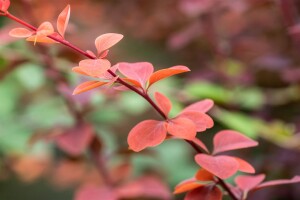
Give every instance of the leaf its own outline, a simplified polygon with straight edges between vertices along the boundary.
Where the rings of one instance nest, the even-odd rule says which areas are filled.
[[[69,22],[70,14],[70,5],[67,5],[63,11],[59,14],[57,21],[57,29],[59,33],[63,38],[65,33],[65,32]]]
[[[86,59],[79,62],[79,68],[81,69],[76,68],[74,69],[75,71],[80,73],[80,72],[89,76],[95,77],[99,77],[103,76],[106,72],[111,66],[110,62],[108,60],[102,59],[95,59],[97,60],[90,59]]]
[[[233,157],[238,161],[239,165],[239,171],[247,173],[255,173],[255,169],[254,168],[251,164],[244,160],[236,157]]]
[[[228,156],[212,156],[204,154],[199,154],[195,156],[195,161],[203,168],[222,179],[226,179],[230,177],[235,174],[238,170],[239,168],[239,164],[235,158]]]
[[[205,184],[201,184],[194,178],[193,178],[183,181],[177,185],[176,186],[174,191],[173,194],[178,194],[183,193],[189,191],[190,191],[199,187],[203,187],[204,185]]]
[[[104,51],[108,49],[118,43],[123,37],[123,35],[114,33],[108,33],[101,35],[95,39],[95,45],[99,56],[103,51]]]
[[[153,73],[150,78],[149,80],[149,84],[148,88],[153,84],[158,81],[171,76],[182,73],[190,71],[190,69],[188,67],[184,66],[175,66],[165,69],[159,70]]]
[[[202,132],[209,128],[212,128],[214,124],[214,122],[211,117],[204,113],[192,111],[187,111],[180,114],[178,115],[181,117],[183,117],[191,120],[196,126],[196,131],[198,132]]]
[[[40,36],[48,36],[52,34],[53,32],[54,34],[54,29],[51,23],[46,21],[47,22],[44,22],[38,27],[37,32],[36,34]]]
[[[155,92],[155,98],[157,103],[159,107],[167,117],[169,113],[171,111],[172,105],[171,101],[165,96],[162,94],[158,92]]]
[[[153,73],[154,69],[152,64],[147,62],[129,63],[121,62],[123,63],[119,63],[119,68],[118,68],[121,73],[128,78],[131,79],[135,80],[140,83],[140,86],[144,88],[146,83],[151,75]]]
[[[179,138],[183,139],[192,140],[195,138],[196,134],[196,127],[194,123],[189,119],[181,117],[177,117],[179,118],[175,118],[168,121],[167,125],[167,129],[168,133]]]
[[[245,192],[247,192],[251,190],[261,183],[265,178],[265,176],[264,174],[260,174],[260,175],[251,176],[245,175],[238,176],[235,178],[235,182],[237,186]]]
[[[129,148],[136,152],[138,152],[146,148],[147,147],[152,147],[156,146],[160,144],[165,140],[167,133],[166,127],[165,126],[165,122],[153,120],[146,120],[142,122],[141,122],[134,127],[130,132],[127,139],[129,146]]]
[[[87,124],[80,124],[73,128],[67,130],[62,134],[58,136],[55,140],[58,146],[63,150],[69,154],[75,156],[77,156],[83,153],[83,151],[87,148],[91,141],[94,135],[92,126],[91,126]]]
[[[196,174],[195,177],[198,181],[214,181],[214,175],[208,171],[202,168],[203,169],[199,169]]]
[[[236,131],[228,130],[224,130],[219,132],[214,136],[214,150],[213,154],[215,154],[226,151],[238,149],[253,147],[258,145],[258,142],[255,141],[247,137]]]
[[[187,194],[184,199],[185,200],[218,200],[222,200],[222,192],[218,187],[214,186],[207,186],[205,187],[201,187],[191,191],[192,192],[187,193]]]
[[[118,200],[118,198],[114,191],[112,189],[95,185],[85,185],[81,187],[77,190],[75,196],[75,200],[114,200]]]
[[[10,0],[0,0],[0,9],[2,12],[6,12],[8,9],[10,5]]]
[[[16,28],[12,29],[9,33],[10,36],[20,38],[25,38],[30,36],[34,33],[33,32],[25,28]]]
[[[300,183],[300,176],[295,176],[291,179],[284,179],[269,181],[263,183],[254,188],[256,190],[261,189],[267,187],[275,186],[280,185],[287,184]]]
[[[196,137],[191,141],[193,142],[204,150],[208,153],[209,153],[209,151],[206,146],[201,140]]]
[[[211,99],[204,99],[204,100],[194,103],[185,108],[181,113],[182,113],[190,111],[195,111],[205,113],[207,112],[213,107],[214,103]]]
[[[73,93],[73,95],[79,94],[87,91],[101,86],[107,84],[107,82],[93,81],[88,81],[86,82],[85,82],[76,87]]]
[[[43,43],[50,44],[57,43],[56,41],[52,40],[53,39],[46,37],[48,36],[38,35],[34,35],[29,37],[25,40],[27,41],[37,43],[37,42],[39,43]]]
[[[124,185],[119,187],[116,192],[118,195],[119,199],[143,199],[140,197],[168,200],[172,199],[171,198],[171,194],[168,187],[160,180],[154,177],[147,176],[149,177],[143,177],[139,179],[135,180]]]

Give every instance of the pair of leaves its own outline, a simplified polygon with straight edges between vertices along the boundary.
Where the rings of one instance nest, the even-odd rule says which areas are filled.
[[[146,120],[141,122],[134,127],[130,132],[128,136],[128,140],[129,148],[137,152],[142,150],[147,147],[151,147],[156,146],[162,143],[167,137],[167,133],[178,138],[194,141],[197,131],[203,131],[213,126],[213,120],[206,114],[196,109],[200,107],[205,111],[213,105],[213,101],[207,100],[203,100],[192,105],[183,110],[177,117],[164,121],[150,120]],[[169,99],[160,93],[156,92],[155,97],[159,107],[164,113],[167,117],[172,107],[172,105]],[[206,102],[211,101],[210,105]]]
[[[254,173],[255,171],[253,167],[247,162],[239,158],[233,157],[232,156],[214,155],[216,154],[227,151],[257,146],[258,144],[257,142],[245,136],[238,132],[229,130],[224,130],[217,133],[214,138],[213,142],[214,144],[214,148],[213,155],[199,154],[195,156],[195,161],[202,167],[213,174],[222,179],[226,179],[232,176],[238,171],[249,173]]]
[[[4,12],[8,12],[7,11],[10,5],[10,0],[0,0],[0,11]]]
[[[235,182],[237,186],[242,193],[243,198],[246,199],[248,193],[254,191],[268,187],[286,184],[300,183],[300,176],[296,176],[291,179],[285,179],[269,181],[262,183],[265,178],[265,175],[263,174],[258,174],[260,175],[250,176],[238,176],[235,178]]]
[[[136,87],[141,89],[146,90],[152,85],[157,82],[168,77],[178,74],[190,71],[190,69],[185,66],[175,66],[165,69],[159,70],[155,72],[154,73],[154,68],[152,64],[147,62],[143,62],[131,63],[121,62],[123,63],[119,63],[119,71],[127,78],[123,80],[125,80],[130,83]]]
[[[30,41],[36,43],[36,42],[45,43],[55,43],[57,42],[48,37],[49,36],[55,34],[61,38],[64,38],[64,35],[69,21],[70,15],[70,6],[68,5],[60,14],[58,17],[57,22],[57,29],[59,34],[55,33],[54,30],[53,25],[49,22],[44,22],[38,27],[36,31],[32,31],[25,28],[18,28],[12,29],[9,33],[10,36],[20,38],[28,38],[25,40]]]

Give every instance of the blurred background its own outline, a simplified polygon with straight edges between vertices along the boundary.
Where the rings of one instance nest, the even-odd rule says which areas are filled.
[[[10,12],[20,18],[36,26],[45,21],[56,23],[56,18],[67,4],[71,4],[71,16],[66,39],[83,49],[95,51],[94,39],[101,34],[109,32],[121,33],[126,37],[117,45],[111,49],[108,59],[114,64],[121,61],[132,62],[147,61],[153,63],[156,70],[177,65],[186,65],[193,71],[182,75],[167,79],[155,85],[152,90],[164,93],[172,100],[173,106],[172,115],[176,115],[183,107],[201,99],[210,98],[217,104],[209,114],[215,119],[215,127],[205,133],[197,134],[207,144],[211,144],[213,135],[220,129],[235,129],[259,141],[260,147],[238,151],[233,153],[253,164],[258,173],[267,173],[267,180],[289,178],[300,173],[300,49],[300,0],[125,0],[51,0],[11,0]],[[184,199],[179,195],[172,197],[171,192],[176,184],[185,179],[192,177],[199,167],[193,161],[194,150],[182,141],[170,140],[155,148],[151,148],[139,153],[130,152],[126,141],[127,135],[133,126],[144,119],[160,119],[153,109],[140,97],[130,92],[119,92],[108,88],[98,89],[75,96],[71,96],[73,88],[88,78],[75,74],[70,70],[84,57],[60,45],[37,45],[21,40],[9,37],[8,32],[19,25],[1,16],[0,21],[0,194],[0,200],[72,200],[86,200],[95,198],[85,194],[86,188],[92,191],[92,195],[101,194],[103,199],[113,199],[106,185],[108,179],[118,186],[125,199]],[[258,192],[249,199],[296,200],[300,195],[300,184],[275,187]],[[94,164],[89,149],[101,149],[102,165],[108,177],[100,176]],[[95,134],[99,139],[95,141]]]

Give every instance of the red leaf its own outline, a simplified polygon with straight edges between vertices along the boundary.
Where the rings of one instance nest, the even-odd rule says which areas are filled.
[[[224,130],[217,133],[214,138],[214,154],[215,154],[226,151],[245,148],[256,146],[259,145],[257,144],[259,143],[247,137],[236,131],[228,130]]]
[[[6,12],[8,9],[10,5],[10,0],[0,0],[0,9],[2,12]]]
[[[185,200],[218,200],[222,200],[222,192],[218,187],[214,186],[205,186],[207,187],[202,187],[195,189],[188,193],[187,194],[184,199]]]
[[[46,37],[48,36],[40,35],[34,35],[29,37],[25,40],[27,41],[37,43],[37,42],[39,43],[43,43],[50,44],[57,43],[56,41],[52,40],[53,39]]]
[[[269,181],[263,183],[254,188],[256,190],[261,189],[267,187],[275,186],[280,185],[287,184],[300,183],[300,176],[296,176],[291,179],[284,179]]]
[[[173,194],[177,194],[182,193],[189,191],[190,191],[199,187],[205,186],[203,185],[205,184],[201,184],[194,178],[193,178],[183,181],[176,186],[174,191]]]
[[[255,169],[254,168],[251,164],[244,160],[236,157],[233,157],[238,161],[239,165],[239,171],[247,173],[255,173]]]
[[[236,185],[246,193],[254,188],[258,185],[265,179],[265,175],[263,174],[259,174],[261,175],[249,176],[244,175],[238,176],[235,179],[235,181]]]
[[[69,22],[70,14],[70,5],[67,5],[63,11],[59,14],[57,21],[57,29],[59,33],[63,38],[65,33],[65,32]]]
[[[75,156],[79,155],[87,148],[91,141],[94,135],[93,130],[91,126],[87,124],[82,124],[68,130],[64,133],[60,135],[55,139],[56,141],[58,146],[63,150],[71,155]]]
[[[127,139],[129,146],[129,148],[133,150],[134,151],[138,152],[146,148],[147,147],[151,147],[156,146],[162,143],[166,137],[167,133],[165,122],[153,120],[146,120],[142,122],[141,122],[134,127],[130,132]]]
[[[195,123],[197,132],[202,132],[209,128],[212,128],[214,124],[214,123],[211,117],[204,113],[192,111],[187,111],[182,113],[178,116],[182,117],[187,118],[189,119]]]
[[[202,168],[203,169],[199,169],[196,174],[195,177],[197,180],[202,181],[214,181],[214,175],[208,171]]]
[[[12,29],[9,33],[10,36],[20,38],[25,38],[30,36],[34,33],[33,32],[25,28],[14,28],[16,29]]]
[[[86,50],[86,53],[93,57],[97,57],[94,52],[93,52],[90,50]]]
[[[112,189],[104,187],[102,187],[94,185],[86,185],[79,188],[75,195],[75,200],[118,200],[118,198],[114,191]]]
[[[209,153],[209,151],[204,143],[199,139],[195,137],[192,141],[193,142],[204,150],[208,153]]]
[[[203,168],[222,179],[226,179],[230,177],[235,174],[238,170],[239,168],[239,164],[236,160],[235,158],[228,156],[212,156],[204,154],[199,154],[195,156],[195,158],[196,162]]]
[[[211,109],[213,107],[214,103],[213,101],[209,99],[205,99],[205,100],[200,101],[190,105],[184,109],[181,113],[183,113],[189,111],[195,111],[205,113]]]
[[[118,188],[116,192],[118,195],[119,199],[142,199],[141,197],[169,200],[171,199],[171,194],[167,186],[161,182],[162,181],[158,179],[153,177],[144,177],[139,179],[122,186]]]
[[[95,43],[98,54],[99,55],[104,51],[108,49],[118,43],[123,37],[123,35],[114,33],[105,33],[107,34],[100,35],[100,36],[96,38]]]
[[[87,91],[101,86],[107,84],[107,82],[93,81],[88,81],[86,82],[85,82],[76,87],[73,93],[73,95],[79,94]]]
[[[53,32],[54,34],[54,29],[51,23],[49,22],[44,22],[38,27],[37,32],[36,34],[40,36],[48,36],[52,34]]]
[[[140,83],[140,86],[144,88],[146,83],[151,75],[153,73],[154,69],[152,64],[147,62],[129,63],[121,62],[123,63],[119,63],[119,71],[128,78],[131,79],[135,80]]]
[[[159,70],[152,74],[149,80],[149,87],[156,82],[165,78],[178,74],[190,71],[190,69],[185,66],[175,66],[165,69]]]
[[[167,126],[168,133],[179,138],[190,140],[192,140],[195,138],[196,134],[196,127],[194,123],[189,119],[181,117],[177,117],[179,118],[175,118],[168,121]]]
[[[103,76],[106,72],[111,66],[110,62],[108,60],[100,59],[92,60],[94,59],[87,59],[79,62],[79,68],[80,68],[79,70],[77,66],[73,71],[88,75],[89,76],[95,77],[99,77]]]
[[[167,117],[172,107],[172,103],[171,102],[167,97],[162,94],[158,92],[155,93],[155,98],[157,103],[159,107],[163,112]]]

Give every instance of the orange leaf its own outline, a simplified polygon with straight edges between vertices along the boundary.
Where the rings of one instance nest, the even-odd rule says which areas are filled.
[[[34,33],[33,32],[25,28],[14,28],[16,29],[12,29],[9,33],[10,36],[20,38],[25,38],[30,36]]]
[[[185,200],[218,200],[222,200],[222,192],[218,187],[214,186],[207,186],[205,187],[201,187],[196,189],[189,192],[184,199]]]
[[[186,118],[180,117],[176,118],[175,118],[168,121],[167,126],[168,133],[182,139],[192,140],[195,138],[196,134],[196,127],[194,123],[190,120]]]
[[[83,75],[90,76],[82,70],[82,67],[74,67],[73,66],[72,71]]]
[[[10,5],[10,0],[0,0],[0,9],[2,12],[6,12],[8,9]]]
[[[255,173],[255,169],[254,168],[251,164],[244,160],[236,157],[234,157],[239,163],[240,167],[239,165],[239,171],[247,173]]]
[[[239,168],[239,164],[235,158],[228,156],[212,156],[204,154],[199,154],[195,156],[195,161],[203,168],[216,176],[220,177],[222,179],[226,179],[230,177],[235,174],[238,170]]]
[[[106,34],[100,35],[100,36],[96,38],[95,43],[98,54],[100,54],[104,51],[115,45],[117,43],[123,38],[123,35],[114,33],[108,33]]]
[[[153,120],[146,120],[142,122],[141,122],[134,127],[130,132],[127,140],[129,145],[130,146],[128,147],[134,151],[138,152],[146,148],[147,147],[151,147],[156,146],[163,142],[165,140],[167,133],[165,125],[165,122]]]
[[[197,182],[195,178],[193,178],[183,181],[176,186],[174,191],[173,194],[178,194],[186,192],[194,189],[199,187],[203,187],[204,185]]]
[[[214,123],[211,117],[204,113],[192,111],[186,111],[179,115],[181,117],[187,118],[194,122],[195,123],[197,132],[201,132],[207,130],[205,129],[212,128],[214,124]]]
[[[172,107],[172,103],[171,102],[167,97],[162,94],[158,92],[155,93],[155,98],[157,103],[159,107],[163,112],[167,117]]]
[[[80,71],[84,73],[89,76],[95,77],[99,77],[103,76],[103,75],[111,66],[110,62],[108,60],[100,59],[92,60],[94,59],[87,59],[79,62],[79,66],[81,69],[79,70],[76,68],[77,71]]]
[[[53,39],[46,37],[48,36],[38,35],[34,35],[29,37],[25,40],[28,41],[32,42],[37,43],[35,42],[50,44],[57,43],[56,41],[52,40]]]
[[[101,86],[107,84],[107,82],[93,81],[88,81],[86,82],[85,82],[76,87],[73,93],[73,95],[79,94],[87,91]]]
[[[156,82],[162,79],[178,74],[190,71],[190,69],[185,66],[175,66],[165,69],[159,70],[153,73],[149,79],[149,87]]]
[[[202,100],[198,102],[192,104],[187,107],[183,110],[180,112],[183,113],[189,111],[195,111],[205,113],[211,109],[213,107],[214,103],[211,99],[205,99],[203,100]]]
[[[142,87],[140,83],[137,81],[133,79],[127,78],[122,78],[123,81],[124,79],[124,81],[129,83],[136,87]]]
[[[199,169],[195,176],[196,179],[200,181],[214,181],[214,175],[208,171],[204,169]]]
[[[48,36],[52,34],[53,32],[54,34],[54,29],[51,23],[49,22],[44,22],[38,27],[37,32],[36,34],[40,36]]]
[[[57,29],[59,33],[63,38],[69,21],[70,15],[70,5],[67,5],[65,9],[59,14],[57,21]]]

